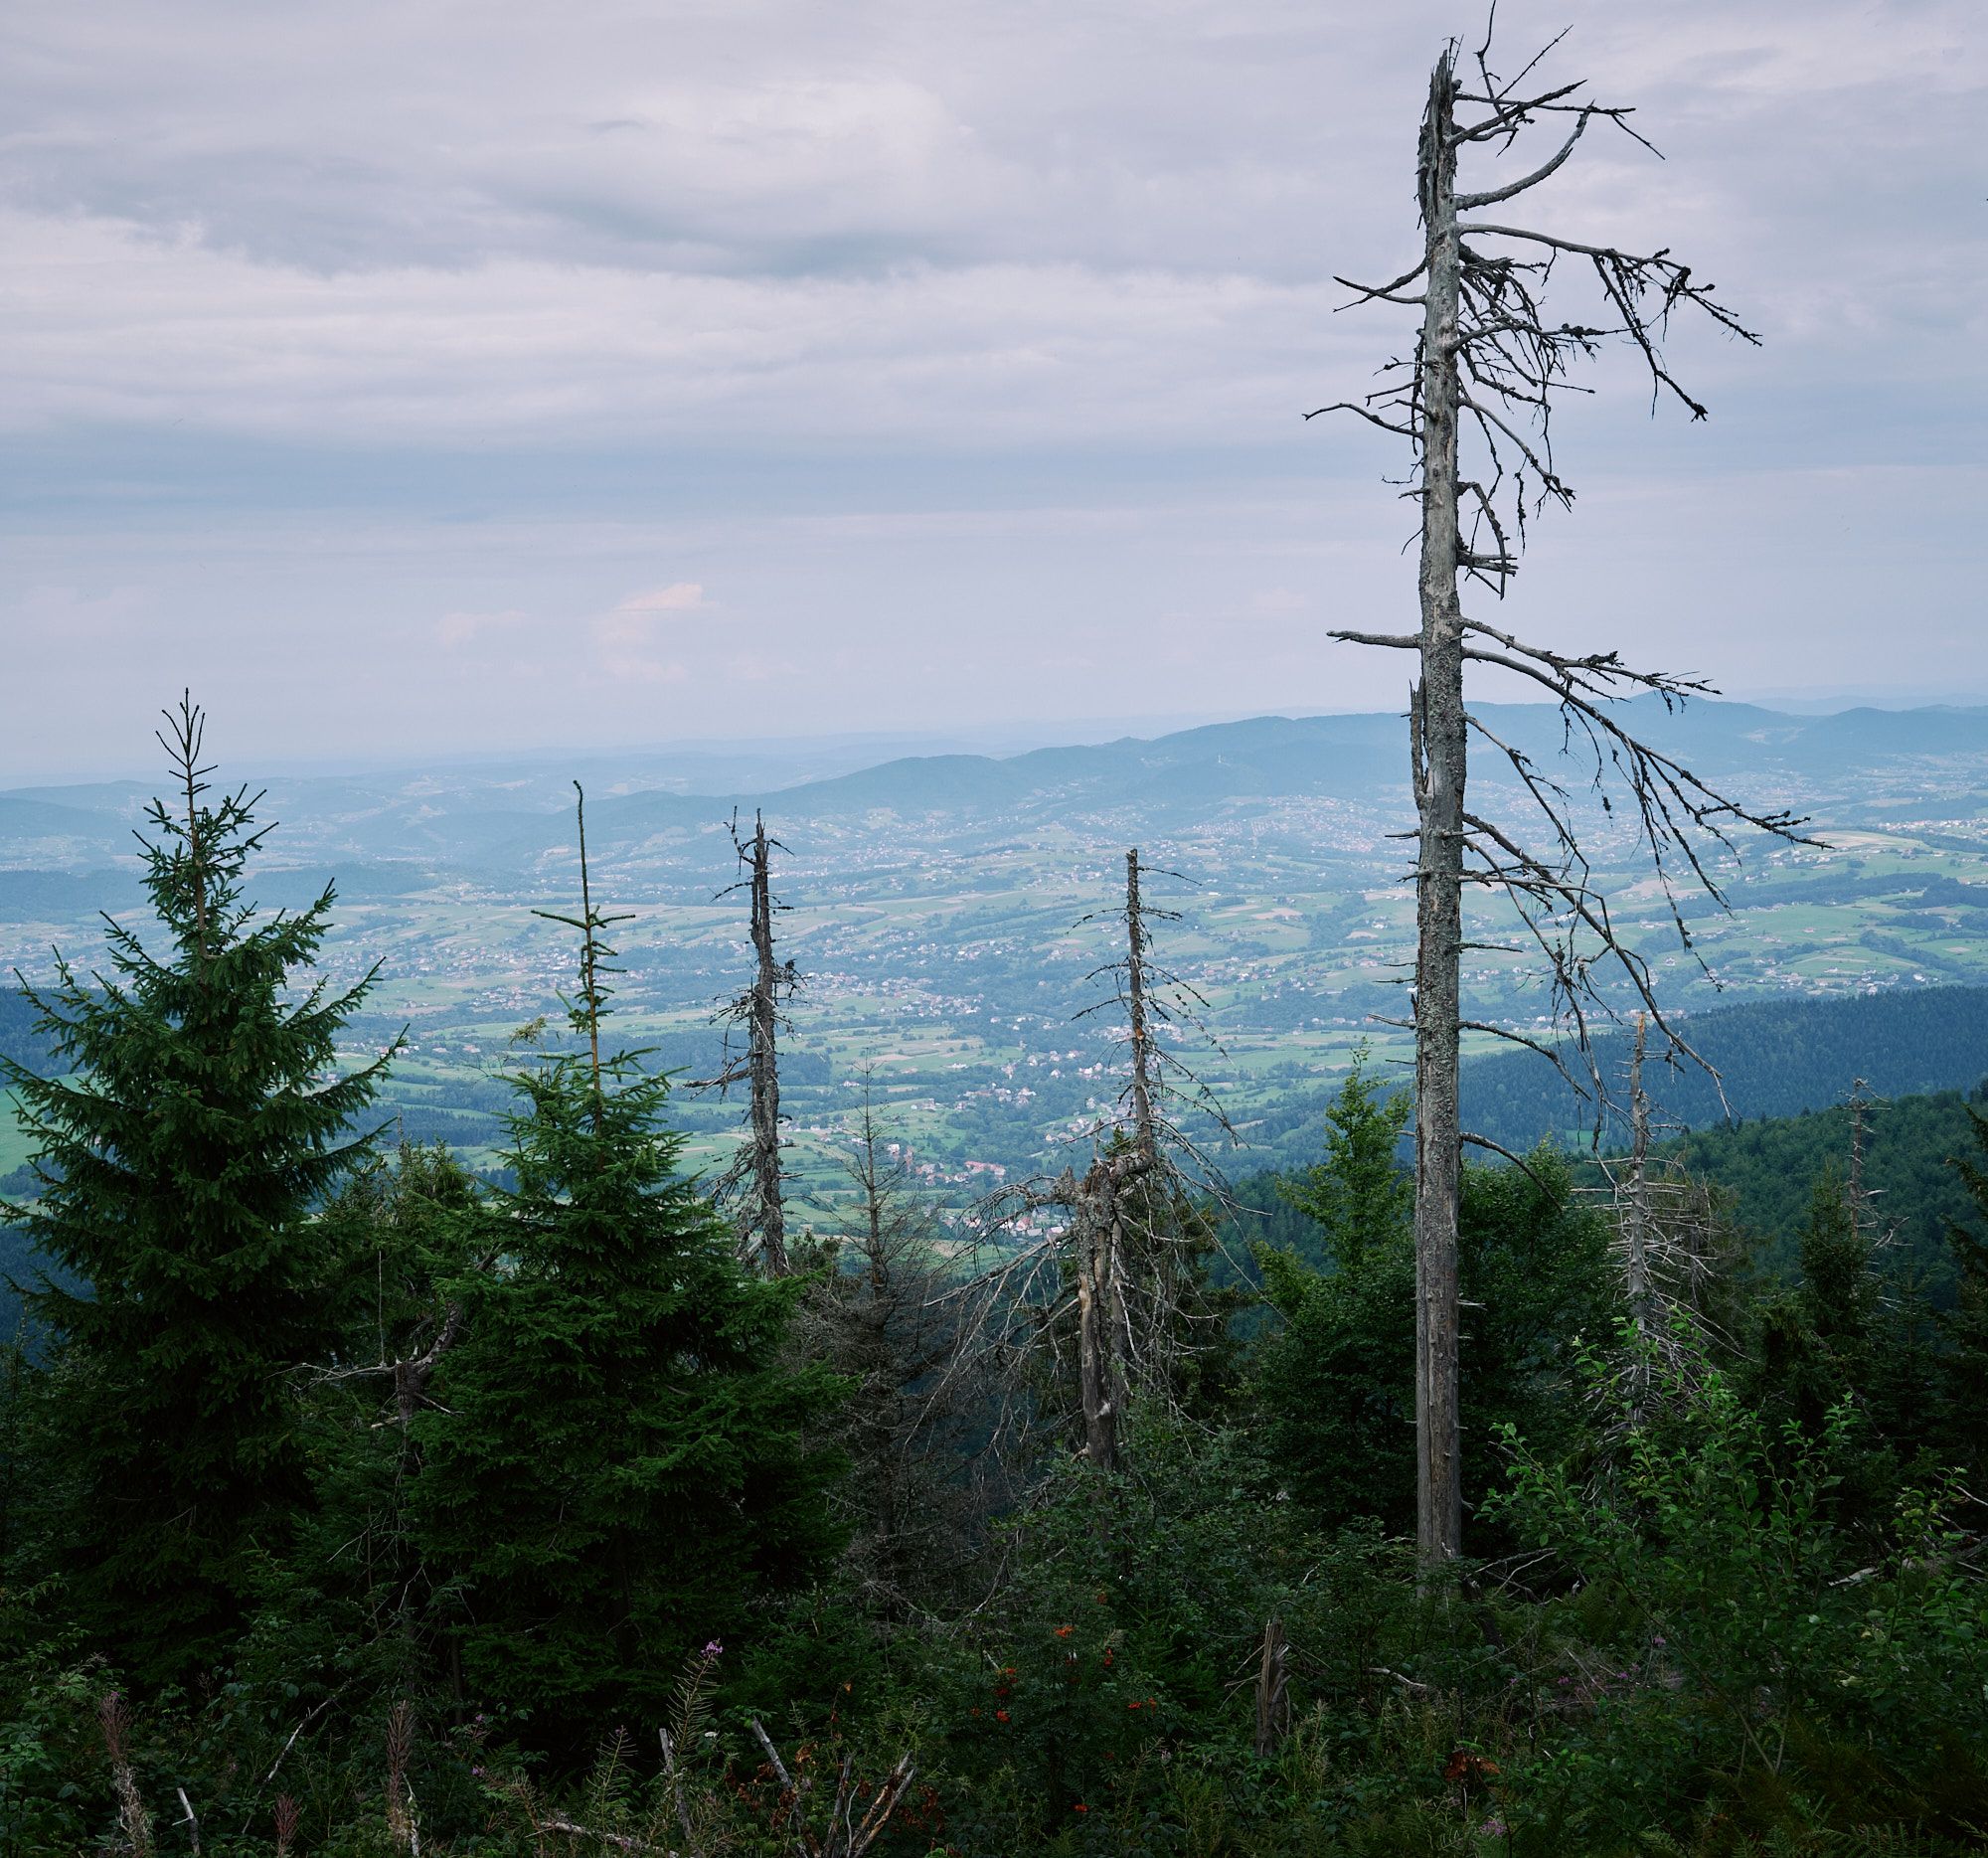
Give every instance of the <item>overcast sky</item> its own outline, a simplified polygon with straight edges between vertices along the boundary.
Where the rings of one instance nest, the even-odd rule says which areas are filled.
[[[0,17],[2,774],[17,780],[143,761],[151,712],[191,682],[231,756],[315,758],[1011,725],[1396,705],[1406,666],[1324,638],[1331,624],[1402,625],[1414,593],[1384,436],[1299,414],[1354,391],[1409,338],[1403,310],[1340,313],[1332,272],[1391,276],[1412,260],[1414,132],[1428,64],[1475,9],[1344,0],[344,0],[332,7],[246,0],[13,0]],[[1714,411],[1708,426],[1658,415],[1625,357],[1602,364],[1561,446],[1580,501],[1542,527],[1503,622],[1711,675],[1734,693],[1988,688],[1983,600],[1988,18],[1978,0],[1506,0],[1499,44],[1512,55],[1572,23],[1550,70],[1630,104],[1666,159],[1596,136],[1530,209],[1570,235],[1675,247],[1765,336],[1757,352],[1695,326],[1676,332],[1676,370]]]

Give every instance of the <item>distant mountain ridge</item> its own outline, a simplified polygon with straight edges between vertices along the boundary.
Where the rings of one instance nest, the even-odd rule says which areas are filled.
[[[997,756],[961,754],[901,757],[864,768],[761,789],[692,793],[675,786],[593,787],[588,819],[596,842],[607,855],[656,837],[714,831],[733,811],[764,806],[777,821],[856,821],[881,812],[910,820],[1002,818],[1023,821],[1131,813],[1155,827],[1179,825],[1211,811],[1255,800],[1336,799],[1406,806],[1406,739],[1396,715],[1356,714],[1304,718],[1258,717],[1165,735]],[[524,862],[567,841],[571,789],[535,756],[530,763],[393,776],[354,775],[270,782],[268,815],[310,826],[310,857],[337,865],[371,859],[487,868]],[[1792,715],[1750,705],[1701,701],[1667,716],[1656,699],[1638,699],[1620,714],[1708,776],[1768,776],[1825,786],[1847,767],[1908,769],[1931,759],[1979,759],[1988,776],[1988,708],[1862,709],[1821,716]],[[0,865],[75,868],[126,851],[146,793],[141,783],[124,782],[0,791]],[[1543,760],[1556,755],[1563,737],[1557,710],[1545,705],[1482,706],[1501,736]],[[1481,752],[1476,766],[1489,779],[1500,775],[1497,758]]]

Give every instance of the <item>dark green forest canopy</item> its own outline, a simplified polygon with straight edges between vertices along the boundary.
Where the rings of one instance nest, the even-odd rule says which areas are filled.
[[[1912,1268],[1926,1271],[1942,1292],[1948,1271],[1943,1235],[1948,1223],[1967,1219],[1973,1210],[1964,1179],[1946,1162],[1972,1152],[1971,1110],[1988,1103],[1988,1095],[1979,1089],[1877,1101],[1868,1112],[1869,1131],[1864,1180],[1874,1199],[1872,1217],[1881,1231],[1897,1236],[1880,1263],[1887,1273]],[[1692,1132],[1665,1145],[1693,1173],[1733,1194],[1733,1217],[1750,1240],[1748,1251],[1758,1268],[1772,1276],[1790,1268],[1796,1241],[1807,1216],[1812,1185],[1827,1173],[1847,1179],[1852,1145],[1852,1111],[1839,1106],[1789,1117],[1763,1118]]]
[[[1709,1131],[1730,1118],[1783,1117],[1825,1108],[1847,1098],[1857,1078],[1879,1097],[1899,1097],[1976,1088],[1988,1074],[1988,987],[1894,989],[1846,999],[1755,1002],[1692,1016],[1679,1027],[1719,1075],[1716,1080],[1686,1060],[1671,1068],[1652,1063],[1644,1075],[1657,1124]],[[1524,1148],[1548,1136],[1585,1143],[1591,1137],[1592,1113],[1543,1058],[1529,1051],[1493,1053],[1465,1064],[1463,1088],[1470,1125],[1511,1147]],[[1623,1097],[1631,1036],[1617,1028],[1595,1038],[1595,1064],[1612,1093]],[[1603,1144],[1618,1143],[1626,1134],[1618,1114],[1611,1114]],[[1569,1067],[1580,1078],[1585,1070],[1574,1060]]]
[[[52,1044],[48,1035],[39,1029],[39,1013],[31,1000],[12,984],[0,989],[0,1056],[39,1074],[47,1071],[52,1055]]]
[[[1695,1177],[1726,1191],[1744,1256],[1766,1278],[1784,1277],[1793,1270],[1797,1240],[1808,1214],[1813,1186],[1828,1171],[1843,1179],[1849,1171],[1852,1138],[1850,1109],[1841,1106],[1780,1117],[1757,1117],[1673,1137],[1658,1144],[1658,1154],[1678,1157]],[[1945,1161],[1971,1151],[1970,1109],[1988,1100],[1978,1090],[1877,1100],[1870,1110],[1865,1180],[1875,1197],[1874,1219],[1897,1239],[1881,1260],[1887,1272],[1912,1267],[1927,1272],[1935,1294],[1943,1297],[1948,1270],[1944,1233],[1947,1222],[1967,1218],[1972,1207],[1964,1181]],[[1267,1173],[1239,1180],[1234,1191],[1239,1212],[1224,1225],[1232,1244],[1267,1240],[1320,1262],[1316,1229],[1283,1195],[1284,1175]],[[1576,1177],[1591,1187],[1600,1182],[1591,1165],[1576,1165]]]

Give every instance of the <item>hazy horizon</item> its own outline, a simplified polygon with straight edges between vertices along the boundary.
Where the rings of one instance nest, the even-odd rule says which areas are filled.
[[[227,717],[209,716],[209,742],[222,778],[355,778],[381,773],[568,763],[597,769],[618,760],[715,762],[822,757],[822,770],[761,783],[774,790],[900,759],[968,754],[1002,759],[1051,748],[1097,746],[1120,740],[1155,740],[1183,732],[1280,717],[1290,719],[1401,714],[1398,708],[1311,709],[1302,707],[1145,717],[1043,719],[1030,723],[903,731],[886,729],[760,737],[685,735],[666,742],[553,743],[529,746],[333,756],[230,755]],[[1691,700],[1698,703],[1733,703],[1810,719],[1865,708],[1890,711],[1988,708],[1988,693],[1885,690],[1874,688],[1804,696],[1793,693],[1725,693]],[[25,772],[0,760],[0,792],[23,793],[40,788],[153,780],[151,763],[136,756]],[[1530,689],[1509,692],[1517,703],[1545,702]]]

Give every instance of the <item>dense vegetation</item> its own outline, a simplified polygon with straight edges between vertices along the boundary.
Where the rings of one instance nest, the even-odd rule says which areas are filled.
[[[1988,1831],[1988,1597],[1977,1579],[1988,1373],[1988,1120],[1957,1097],[1890,1106],[1853,1192],[1841,1118],[1747,1126],[1675,1149],[1657,1320],[1623,1292],[1620,1202],[1553,1151],[1466,1173],[1462,1203],[1469,1560],[1417,1570],[1409,1548],[1413,1258],[1399,1150],[1409,1108],[1363,1066],[1334,1100],[1310,1171],[1270,1189],[1246,1260],[1195,1241],[1177,1290],[1202,1358],[1127,1415],[1115,1470],[1082,1456],[1047,1303],[960,1298],[962,1267],[872,1129],[857,1158],[850,1229],[813,1238],[778,1281],[750,1269],[684,1164],[657,1056],[617,1047],[600,918],[584,907],[565,1024],[514,1048],[504,1183],[473,1178],[445,1150],[368,1131],[375,1071],[334,1072],[334,1036],[361,1002],[312,983],[329,891],[271,917],[239,895],[252,802],[207,795],[188,719],[182,806],[155,810],[145,883],[159,933],[120,935],[108,975],[49,990],[4,1056],[42,1157],[13,1220],[66,1275],[38,1287],[0,1383],[0,1852],[988,1853],[1973,1851]],[[1677,1167],[1731,1177],[1732,1194],[1698,1193]]]
[[[1847,999],[1758,1002],[1693,1017],[1686,1030],[1718,1078],[1688,1065],[1653,1076],[1650,1089],[1661,1120],[1696,1131],[1716,1128],[1737,1112],[1749,1118],[1790,1116],[1840,1100],[1857,1078],[1882,1097],[1921,1095],[1978,1083],[1988,1045],[1988,987],[1941,987],[1861,995]],[[1475,1120],[1494,1139],[1525,1144],[1545,1130],[1563,1128],[1585,1140],[1584,1107],[1550,1064],[1531,1052],[1507,1052],[1474,1060],[1468,1072]],[[1605,1079],[1620,1080],[1628,1063],[1628,1034],[1605,1031],[1594,1040],[1595,1061]],[[1614,1122],[1608,1132],[1617,1140],[1626,1133]]]

